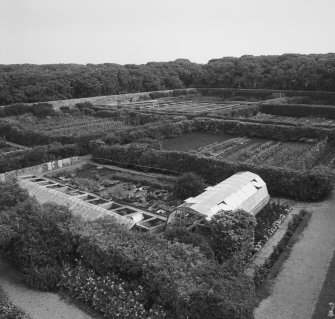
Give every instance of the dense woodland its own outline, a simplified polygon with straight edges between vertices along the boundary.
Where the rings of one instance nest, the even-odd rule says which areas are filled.
[[[210,87],[279,89],[294,90],[316,90],[335,91],[335,53],[323,54],[302,55],[298,54],[286,54],[279,56],[254,56],[246,55],[239,58],[231,57],[210,60],[206,65],[193,63],[186,59],[179,59],[172,62],[151,62],[144,65],[120,65],[109,63],[97,65],[89,64],[85,65],[69,64],[37,65],[0,65],[0,105],[22,102],[31,102],[117,94],[132,92],[149,91],[195,87]]]

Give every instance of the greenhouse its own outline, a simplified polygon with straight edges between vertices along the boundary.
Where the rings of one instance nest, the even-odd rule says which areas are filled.
[[[256,174],[249,172],[239,172],[218,184],[214,186],[207,187],[204,192],[197,196],[186,199],[184,203],[176,208],[169,217],[168,223],[172,223],[175,225],[192,228],[203,220],[210,220],[213,215],[220,211],[234,211],[240,209],[245,211],[255,216],[268,202],[270,197],[267,188],[266,183]]]

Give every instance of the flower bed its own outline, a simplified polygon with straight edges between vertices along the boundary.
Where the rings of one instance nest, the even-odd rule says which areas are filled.
[[[79,260],[74,268],[69,265],[65,266],[61,276],[61,280],[58,285],[62,289],[64,289],[77,299],[87,304],[95,310],[101,313],[106,317],[111,318],[121,318],[156,319],[167,318],[167,314],[161,306],[155,304],[149,308],[145,303],[146,297],[143,287],[139,285],[132,285],[124,281],[116,275],[112,273],[105,275],[99,276],[96,272],[89,268],[84,266]]]
[[[256,287],[260,287],[266,280],[271,269],[275,263],[279,258],[281,254],[286,248],[291,238],[298,227],[304,218],[306,211],[302,210],[293,216],[291,221],[289,222],[287,230],[285,234],[275,247],[272,253],[266,260],[263,265],[256,267],[254,275],[254,282]]]

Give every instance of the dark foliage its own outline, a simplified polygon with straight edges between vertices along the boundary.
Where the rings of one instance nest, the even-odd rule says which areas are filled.
[[[232,259],[234,263],[238,263],[242,262],[252,255],[251,254],[254,241],[254,231],[256,224],[256,220],[254,216],[242,210],[235,211],[222,211],[214,215],[208,223],[209,228],[209,232],[207,236],[216,256],[220,262],[228,261]]]
[[[31,102],[64,99],[135,92],[151,91],[197,87],[217,88],[224,87],[228,88],[302,90],[316,91],[314,90],[335,91],[335,53],[306,55],[294,54],[286,54],[278,56],[256,56],[246,55],[239,58],[229,57],[218,59],[213,59],[204,65],[193,63],[185,59],[179,59],[173,62],[159,63],[148,63],[144,65],[120,65],[109,63],[94,65],[61,64],[55,65],[0,65],[0,80],[2,87],[0,94],[0,105],[22,102]],[[155,98],[161,97],[161,94],[153,92],[150,97]],[[264,92],[262,96],[268,96],[273,94]],[[244,92],[238,92],[239,97]],[[226,98],[232,96],[227,94]]]
[[[40,118],[44,118],[48,116],[53,116],[57,114],[54,110],[52,105],[47,103],[42,103],[32,104],[32,105],[20,103],[21,104],[16,104],[0,108],[0,117],[4,117],[20,115],[27,113],[31,113],[36,116]]]
[[[15,152],[7,154],[1,156],[0,161],[0,173],[6,172],[23,168],[41,164],[50,161],[81,155],[81,150],[79,146],[71,144],[67,145],[54,144],[56,145],[44,146],[38,146],[33,148],[29,150],[22,150]]]
[[[190,197],[194,197],[198,195],[202,192],[203,192],[206,186],[206,185],[202,177],[193,172],[187,172],[182,175],[183,176],[178,177],[175,184],[173,189],[173,193],[176,198],[182,199],[186,199]]]
[[[314,116],[321,118],[335,119],[335,106],[319,105],[297,104],[267,104],[265,103],[260,105],[260,111],[263,113],[285,116],[299,117]]]
[[[200,251],[208,258],[212,258],[214,257],[214,253],[212,249],[205,238],[201,235],[193,232],[188,231],[186,228],[182,227],[178,227],[172,226],[174,227],[168,227],[164,233],[163,232],[164,238],[165,238],[171,242],[176,241],[186,244],[190,244],[194,246],[195,247],[199,247]]]

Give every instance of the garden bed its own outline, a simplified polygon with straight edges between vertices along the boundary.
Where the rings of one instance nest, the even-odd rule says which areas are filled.
[[[81,168],[74,170],[68,170],[55,174],[48,175],[57,180],[65,181],[70,185],[76,187],[78,194],[73,195],[80,195],[80,191],[85,191],[93,193],[103,198],[103,199],[90,198],[84,199],[95,205],[103,204],[103,200],[110,200],[155,212],[157,211],[162,215],[166,216],[171,211],[181,203],[172,198],[172,189],[175,178],[168,176],[162,176],[155,174],[146,174],[128,170],[116,169],[88,164]],[[118,207],[110,207],[109,209],[117,209]],[[122,215],[123,212],[121,210],[117,212]],[[129,212],[124,212],[124,214],[129,214]]]

